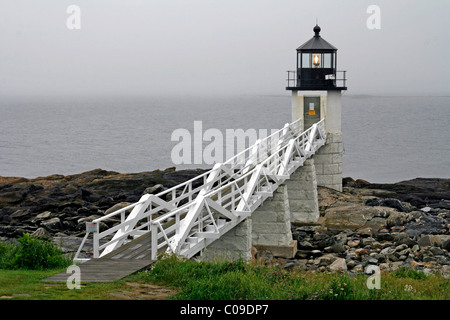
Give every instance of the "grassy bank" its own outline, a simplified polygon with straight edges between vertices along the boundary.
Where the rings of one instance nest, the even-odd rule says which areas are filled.
[[[142,272],[135,276],[136,281],[149,282],[179,288],[180,292],[174,295],[170,299],[190,300],[195,299],[203,300],[220,299],[243,300],[249,299],[266,300],[359,300],[409,300],[413,299],[450,300],[450,280],[440,275],[426,275],[422,272],[407,268],[402,268],[396,271],[381,274],[381,288],[369,290],[367,286],[368,275],[353,275],[330,273],[315,273],[299,271],[287,271],[280,268],[245,263],[241,261],[230,263],[215,263],[197,262],[170,257],[157,263],[150,272]]]
[[[426,275],[422,272],[404,268],[393,272],[381,273],[381,289],[368,290],[366,283],[368,276],[364,275],[351,276],[343,274],[319,273],[288,271],[240,262],[226,263],[209,263],[169,258],[157,263],[152,270],[140,272],[121,280],[108,283],[83,283],[80,290],[69,290],[65,283],[46,283],[41,280],[65,269],[43,270],[0,270],[0,299],[31,300],[127,300],[162,299],[185,300],[352,300],[450,300],[450,280],[438,275]]]
[[[82,283],[81,289],[70,290],[65,283],[46,283],[42,280],[54,274],[64,271],[72,262],[49,242],[41,241],[24,234],[16,245],[0,243],[0,299],[59,300],[86,300],[131,299],[135,300],[152,299],[197,300],[410,300],[418,299],[425,300],[450,300],[450,280],[440,275],[426,275],[421,271],[405,268],[381,274],[381,288],[369,290],[367,286],[368,275],[335,274],[291,270],[240,261],[230,262],[198,262],[169,256],[159,260],[150,270],[137,273],[119,281],[107,283]]]

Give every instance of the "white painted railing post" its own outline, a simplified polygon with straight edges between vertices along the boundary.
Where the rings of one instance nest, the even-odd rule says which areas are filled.
[[[279,169],[278,174],[279,176],[284,175],[288,175],[288,166],[290,158],[291,158],[294,147],[295,140],[293,139],[291,139],[285,151],[284,156],[281,160],[280,158],[281,165]]]
[[[246,168],[243,170],[243,174],[244,174],[251,170],[258,162],[258,156],[260,155],[261,151],[259,150],[262,146],[261,141],[262,140],[258,139],[255,144],[251,147],[250,152],[249,158],[245,164],[244,167]]]
[[[157,259],[158,245],[158,227],[156,223],[152,222],[151,227],[151,258],[152,260],[156,260]]]
[[[309,134],[308,140],[305,148],[307,152],[308,151],[314,151],[313,149],[313,145],[317,130],[317,123],[314,123],[311,128]]]
[[[73,259],[74,262],[77,262],[87,260],[85,259],[80,259],[79,257],[81,250],[83,247],[88,237],[89,237],[90,231],[87,230],[85,235],[75,255]]]
[[[128,231],[134,228],[137,222],[139,217],[145,210],[148,205],[147,201],[148,201],[151,196],[150,194],[145,194],[140,198],[139,202],[143,202],[142,203],[134,207],[130,214],[129,213],[128,218],[124,221],[129,223],[116,232],[112,240],[118,240],[114,241],[103,250],[102,256],[107,254],[111,252],[117,248],[121,246],[125,239],[121,237]]]
[[[255,189],[262,171],[262,165],[260,164],[258,165],[257,165],[252,174],[250,179],[247,183],[245,187],[245,190],[243,194],[240,202],[238,206],[237,207],[237,211],[244,211],[244,207],[245,208],[249,209],[249,200]]]
[[[99,258],[99,224],[97,223],[95,223],[95,227],[94,225],[95,231],[93,231],[93,257],[95,258]]]

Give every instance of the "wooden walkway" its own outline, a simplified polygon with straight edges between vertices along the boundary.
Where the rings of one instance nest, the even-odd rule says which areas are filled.
[[[150,231],[134,240],[118,248],[101,258],[93,259],[79,265],[80,269],[81,282],[107,282],[119,280],[131,274],[150,267],[154,262],[151,258],[151,233]],[[64,271],[43,280],[45,282],[66,282],[70,275]],[[165,230],[175,223],[175,218],[162,225]],[[223,190],[225,195],[231,192],[231,185]],[[165,252],[167,248],[167,244],[158,250],[158,252]],[[179,215],[181,220],[187,215],[187,211]],[[159,243],[164,240],[160,238]],[[216,199],[217,195],[211,198]],[[241,185],[242,181],[237,183]]]
[[[136,260],[126,259],[115,260],[113,259],[103,259],[92,259],[80,265],[80,272],[81,282],[109,282],[121,279],[131,274],[146,268],[151,265],[152,261],[143,259]],[[63,272],[42,280],[45,282],[66,282],[71,274],[69,273]]]
[[[131,274],[147,268],[154,262],[151,258],[151,231],[117,249],[101,258],[93,259],[79,265],[81,274],[81,282],[108,282],[121,279]],[[61,272],[43,280],[45,282],[66,282],[68,278],[71,274],[65,272]]]

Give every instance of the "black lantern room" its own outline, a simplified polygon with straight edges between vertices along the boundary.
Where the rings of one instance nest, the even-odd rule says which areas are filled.
[[[297,71],[288,71],[288,85],[287,90],[347,90],[346,86],[345,71],[337,71],[337,48],[332,45],[320,36],[321,29],[317,24],[313,29],[314,33],[314,37],[299,47],[297,49]]]

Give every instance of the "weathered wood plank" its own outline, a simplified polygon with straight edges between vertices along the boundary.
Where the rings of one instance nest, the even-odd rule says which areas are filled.
[[[80,265],[80,274],[81,282],[105,282],[118,280],[128,275],[144,269],[153,263],[153,261],[149,259],[114,260],[110,259],[105,259],[94,259]],[[66,281],[70,275],[65,272],[60,273],[43,280],[44,281]]]

